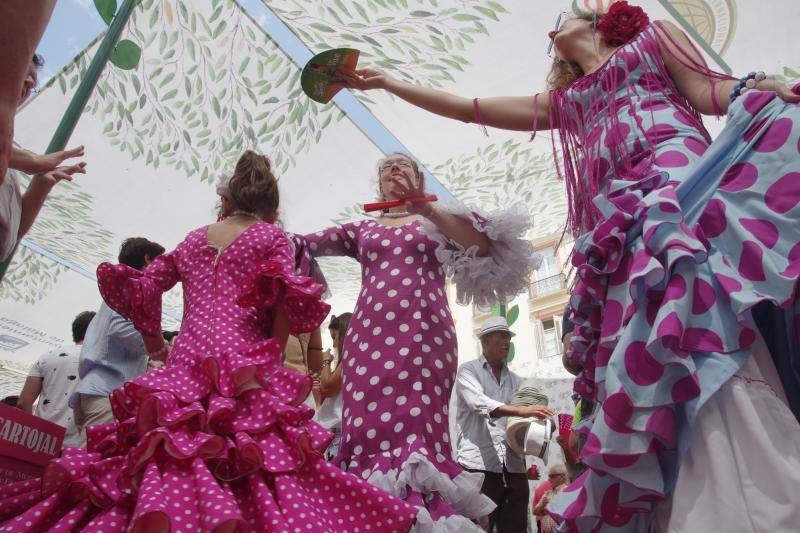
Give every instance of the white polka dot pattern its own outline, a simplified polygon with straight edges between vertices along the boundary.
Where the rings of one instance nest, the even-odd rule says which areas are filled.
[[[305,236],[313,255],[345,255],[359,260],[362,271],[362,287],[350,324],[351,332],[345,339],[343,373],[343,420],[341,448],[334,462],[365,479],[376,473],[413,477],[409,460],[414,454],[426,456],[443,477],[455,478],[464,471],[453,461],[448,435],[448,401],[457,368],[457,351],[455,331],[444,289],[444,270],[434,254],[437,244],[422,233],[418,221],[397,228],[387,227],[373,221],[346,224]],[[419,493],[399,485],[391,488],[407,501],[423,505],[436,516],[454,514],[452,502],[443,501],[441,494],[433,489]]]
[[[185,314],[178,341],[165,366],[151,371],[115,390],[110,398],[117,423],[88,427],[87,450],[70,448],[48,465],[42,479],[0,487],[0,531],[87,531],[108,532],[169,530],[173,532],[223,530],[238,531],[408,531],[417,509],[359,479],[330,465],[321,458],[333,435],[311,420],[314,411],[302,404],[311,387],[311,378],[282,367],[280,343],[268,338],[274,307],[282,304],[294,333],[314,330],[326,316],[330,307],[320,300],[324,288],[307,277],[295,275],[294,247],[280,228],[260,222],[250,227],[222,251],[209,247],[204,228],[194,231],[173,251],[158,258],[141,273],[125,266],[104,264],[97,269],[101,293],[111,307],[132,320],[143,333],[160,332],[161,294],[180,280],[184,286]]]

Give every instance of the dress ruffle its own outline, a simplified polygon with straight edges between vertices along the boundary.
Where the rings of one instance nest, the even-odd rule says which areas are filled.
[[[477,256],[477,245],[467,249],[443,235],[436,225],[426,219],[422,219],[421,226],[426,236],[437,243],[436,257],[443,265],[447,274],[452,276],[456,286],[458,303],[466,305],[471,302],[480,307],[485,307],[507,302],[527,290],[533,272],[539,265],[541,258],[533,253],[533,247],[524,235],[532,225],[530,215],[519,205],[514,205],[501,212],[487,217],[455,201],[437,202],[437,207],[448,213],[470,220],[475,229],[485,234],[490,239],[490,247],[487,256]]]
[[[153,370],[115,390],[111,404],[119,423],[89,427],[87,450],[70,448],[47,466],[41,483],[29,481],[0,489],[0,520],[6,521],[0,531],[36,530],[65,531],[117,531],[166,529],[173,531],[212,530],[229,524],[236,530],[276,531],[303,530],[310,524],[316,531],[351,531],[368,523],[382,531],[407,531],[417,510],[382,493],[364,481],[333,468],[320,458],[333,436],[311,419],[314,411],[301,403],[311,386],[310,378],[280,367],[280,347],[276,340],[266,340],[240,351],[210,355],[193,367],[179,365]],[[354,506],[350,517],[338,523],[340,516],[326,510]],[[291,496],[299,491],[305,495],[301,503],[309,512],[299,514]],[[302,523],[293,517],[305,516]]]
[[[288,275],[278,261],[268,260],[259,264],[245,284],[236,303],[243,307],[255,307],[269,314],[278,301],[281,300],[291,325],[291,334],[296,335],[312,331],[321,324],[330,310],[330,305],[321,300],[326,288],[309,277]]]
[[[161,300],[162,290],[157,287],[156,283],[142,272],[129,266],[120,264],[102,263],[97,268],[97,274],[99,290],[103,298],[116,312],[132,321],[138,330],[149,335],[156,336],[161,334],[161,315],[162,307]]]
[[[347,466],[347,470],[357,474],[382,490],[418,507],[417,521],[412,531],[416,533],[444,533],[482,530],[471,521],[489,514],[497,507],[492,500],[481,493],[483,474],[467,472],[448,458],[429,449],[422,439],[415,438],[403,447],[376,454],[353,456]]]
[[[721,228],[740,228],[739,216],[718,208],[722,201],[709,196],[724,197],[731,174],[726,168],[705,168],[689,180],[675,184],[667,172],[656,170],[639,182],[618,182],[605,198],[594,199],[602,217],[595,229],[577,241],[572,258],[580,279],[571,297],[575,327],[570,352],[571,362],[584,366],[575,387],[583,396],[597,401],[597,411],[576,430],[587,437],[581,459],[590,468],[549,505],[548,511],[580,532],[602,526],[634,531],[646,530],[653,504],[662,500],[674,484],[686,437],[701,405],[743,365],[758,335],[748,311],[763,300],[786,306],[796,297],[800,263],[800,234],[779,223],[785,231],[757,264],[765,273],[754,281],[746,279],[741,270],[749,266],[741,249],[750,237],[744,235],[717,241]],[[746,130],[751,120],[737,103],[725,134],[705,153],[706,160],[731,165],[723,155],[741,142],[737,132]],[[725,198],[725,202],[747,203],[749,191],[735,191],[741,199]],[[778,176],[762,176],[761,192]],[[771,123],[778,116],[774,108],[763,112]],[[723,181],[721,189],[708,181],[713,175]],[[690,197],[699,191],[709,192],[705,199]],[[699,212],[686,206],[705,205]],[[740,253],[739,268],[733,264]]]

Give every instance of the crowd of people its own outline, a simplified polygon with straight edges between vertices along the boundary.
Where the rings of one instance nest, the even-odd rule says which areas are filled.
[[[124,240],[117,262],[96,268],[101,308],[75,317],[72,345],[44,355],[34,366],[17,403],[65,426],[68,445],[38,479],[0,488],[0,530],[61,531],[499,531],[790,531],[800,523],[800,357],[798,281],[800,274],[800,106],[800,92],[755,72],[737,79],[713,72],[681,30],[621,0],[603,14],[582,14],[560,20],[550,35],[556,55],[547,91],[533,96],[469,99],[402,81],[374,69],[341,72],[352,90],[384,90],[440,116],[510,130],[552,130],[557,173],[565,180],[569,209],[567,228],[577,239],[571,260],[578,274],[564,318],[565,368],[575,375],[575,413],[555,437],[546,472],[531,497],[528,481],[542,476],[507,439],[508,417],[547,421],[557,414],[540,402],[522,406],[515,397],[525,382],[506,365],[512,332],[503,316],[481,324],[479,358],[459,365],[457,340],[444,283],[452,278],[459,302],[485,306],[506,302],[526,290],[537,259],[525,235],[531,220],[518,206],[487,215],[455,202],[425,202],[425,177],[412,156],[391,153],[377,163],[378,199],[400,203],[371,219],[347,222],[304,235],[287,233],[276,224],[281,199],[269,157],[247,150],[217,189],[221,204],[219,221],[190,231],[173,251],[142,237]],[[30,47],[54,2],[40,2],[43,12],[11,1],[0,8],[0,31],[12,20],[32,30],[25,40],[5,42],[19,77],[2,80],[2,252],[6,256],[30,226],[54,184],[86,170],[84,163],[62,167],[64,160],[83,155],[83,148],[41,156],[12,147],[9,110],[29,95],[41,62]],[[362,286],[353,310],[328,320],[333,350],[323,351],[321,327],[330,313],[325,280],[315,258],[342,255],[360,263]],[[161,297],[179,282],[184,288],[184,312],[179,333],[161,331]],[[704,127],[700,115],[728,113],[727,127],[714,140]],[[35,175],[25,194],[6,167]]]

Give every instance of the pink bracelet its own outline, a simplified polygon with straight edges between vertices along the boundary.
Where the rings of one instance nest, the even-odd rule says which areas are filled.
[[[530,142],[534,140],[536,136],[538,128],[538,103],[539,93],[534,94],[534,103],[532,133],[530,138]]]
[[[476,123],[478,124],[482,131],[484,135],[488,137],[488,131],[484,120],[479,107],[478,98],[473,98],[473,106],[475,114]]]

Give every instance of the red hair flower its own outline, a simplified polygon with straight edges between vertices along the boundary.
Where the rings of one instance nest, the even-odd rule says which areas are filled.
[[[607,13],[602,16],[597,24],[597,29],[606,42],[611,46],[621,46],[629,42],[641,32],[649,23],[649,17],[641,7],[629,5],[626,0],[622,0],[612,4]]]

